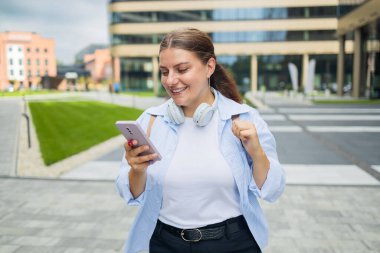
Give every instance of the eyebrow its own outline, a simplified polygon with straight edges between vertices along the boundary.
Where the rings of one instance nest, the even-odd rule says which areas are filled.
[[[180,63],[179,63],[175,65],[174,66],[174,67],[178,67],[179,65],[188,64],[191,62],[182,62]],[[167,68],[164,66],[159,66],[160,70],[162,68]]]

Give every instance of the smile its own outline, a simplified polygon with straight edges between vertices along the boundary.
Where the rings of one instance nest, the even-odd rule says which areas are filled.
[[[169,90],[172,92],[170,93],[177,94],[178,94],[186,90],[188,87],[184,87],[182,88],[173,89]]]

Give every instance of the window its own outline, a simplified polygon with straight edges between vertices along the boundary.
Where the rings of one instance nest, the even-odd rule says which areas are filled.
[[[23,65],[22,59],[19,59],[19,65]]]
[[[32,65],[31,64],[31,60],[29,59],[31,58],[27,59],[28,66]]]
[[[48,66],[48,59],[45,59],[45,65]]]
[[[35,52],[36,50],[37,54],[39,52],[39,48],[36,48]]]
[[[30,52],[30,48],[27,48],[27,52],[29,53]]]
[[[9,52],[12,52],[12,47],[9,47]]]
[[[46,49],[45,47],[44,52],[47,53],[48,51],[47,47]]]
[[[21,77],[23,75],[23,71],[21,70],[19,72]]]
[[[48,76],[48,72],[49,71],[45,70],[45,76]]]
[[[38,69],[36,72],[36,76],[39,77],[40,75],[40,71]]]
[[[21,52],[22,50],[21,46],[20,48],[19,46],[18,51]]]
[[[36,61],[36,65],[39,66],[40,64],[40,60],[38,58]]]
[[[13,76],[14,75],[14,71],[12,70],[10,70],[10,75]]]
[[[31,70],[28,70],[28,76],[30,79],[31,75]]]
[[[13,65],[13,59],[9,59],[9,64],[12,65]]]

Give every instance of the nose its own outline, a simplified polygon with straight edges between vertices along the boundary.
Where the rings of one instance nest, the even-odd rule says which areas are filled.
[[[165,83],[169,86],[177,84],[178,80],[178,78],[176,74],[172,71],[169,71],[169,72],[166,78]]]

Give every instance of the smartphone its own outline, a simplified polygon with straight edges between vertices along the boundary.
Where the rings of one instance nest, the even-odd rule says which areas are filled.
[[[137,140],[138,142],[138,146],[147,145],[151,148],[147,151],[140,153],[140,156],[156,153],[159,156],[154,160],[161,160],[162,158],[160,154],[153,144],[147,136],[137,121],[117,121],[115,124],[116,126],[127,140]]]

